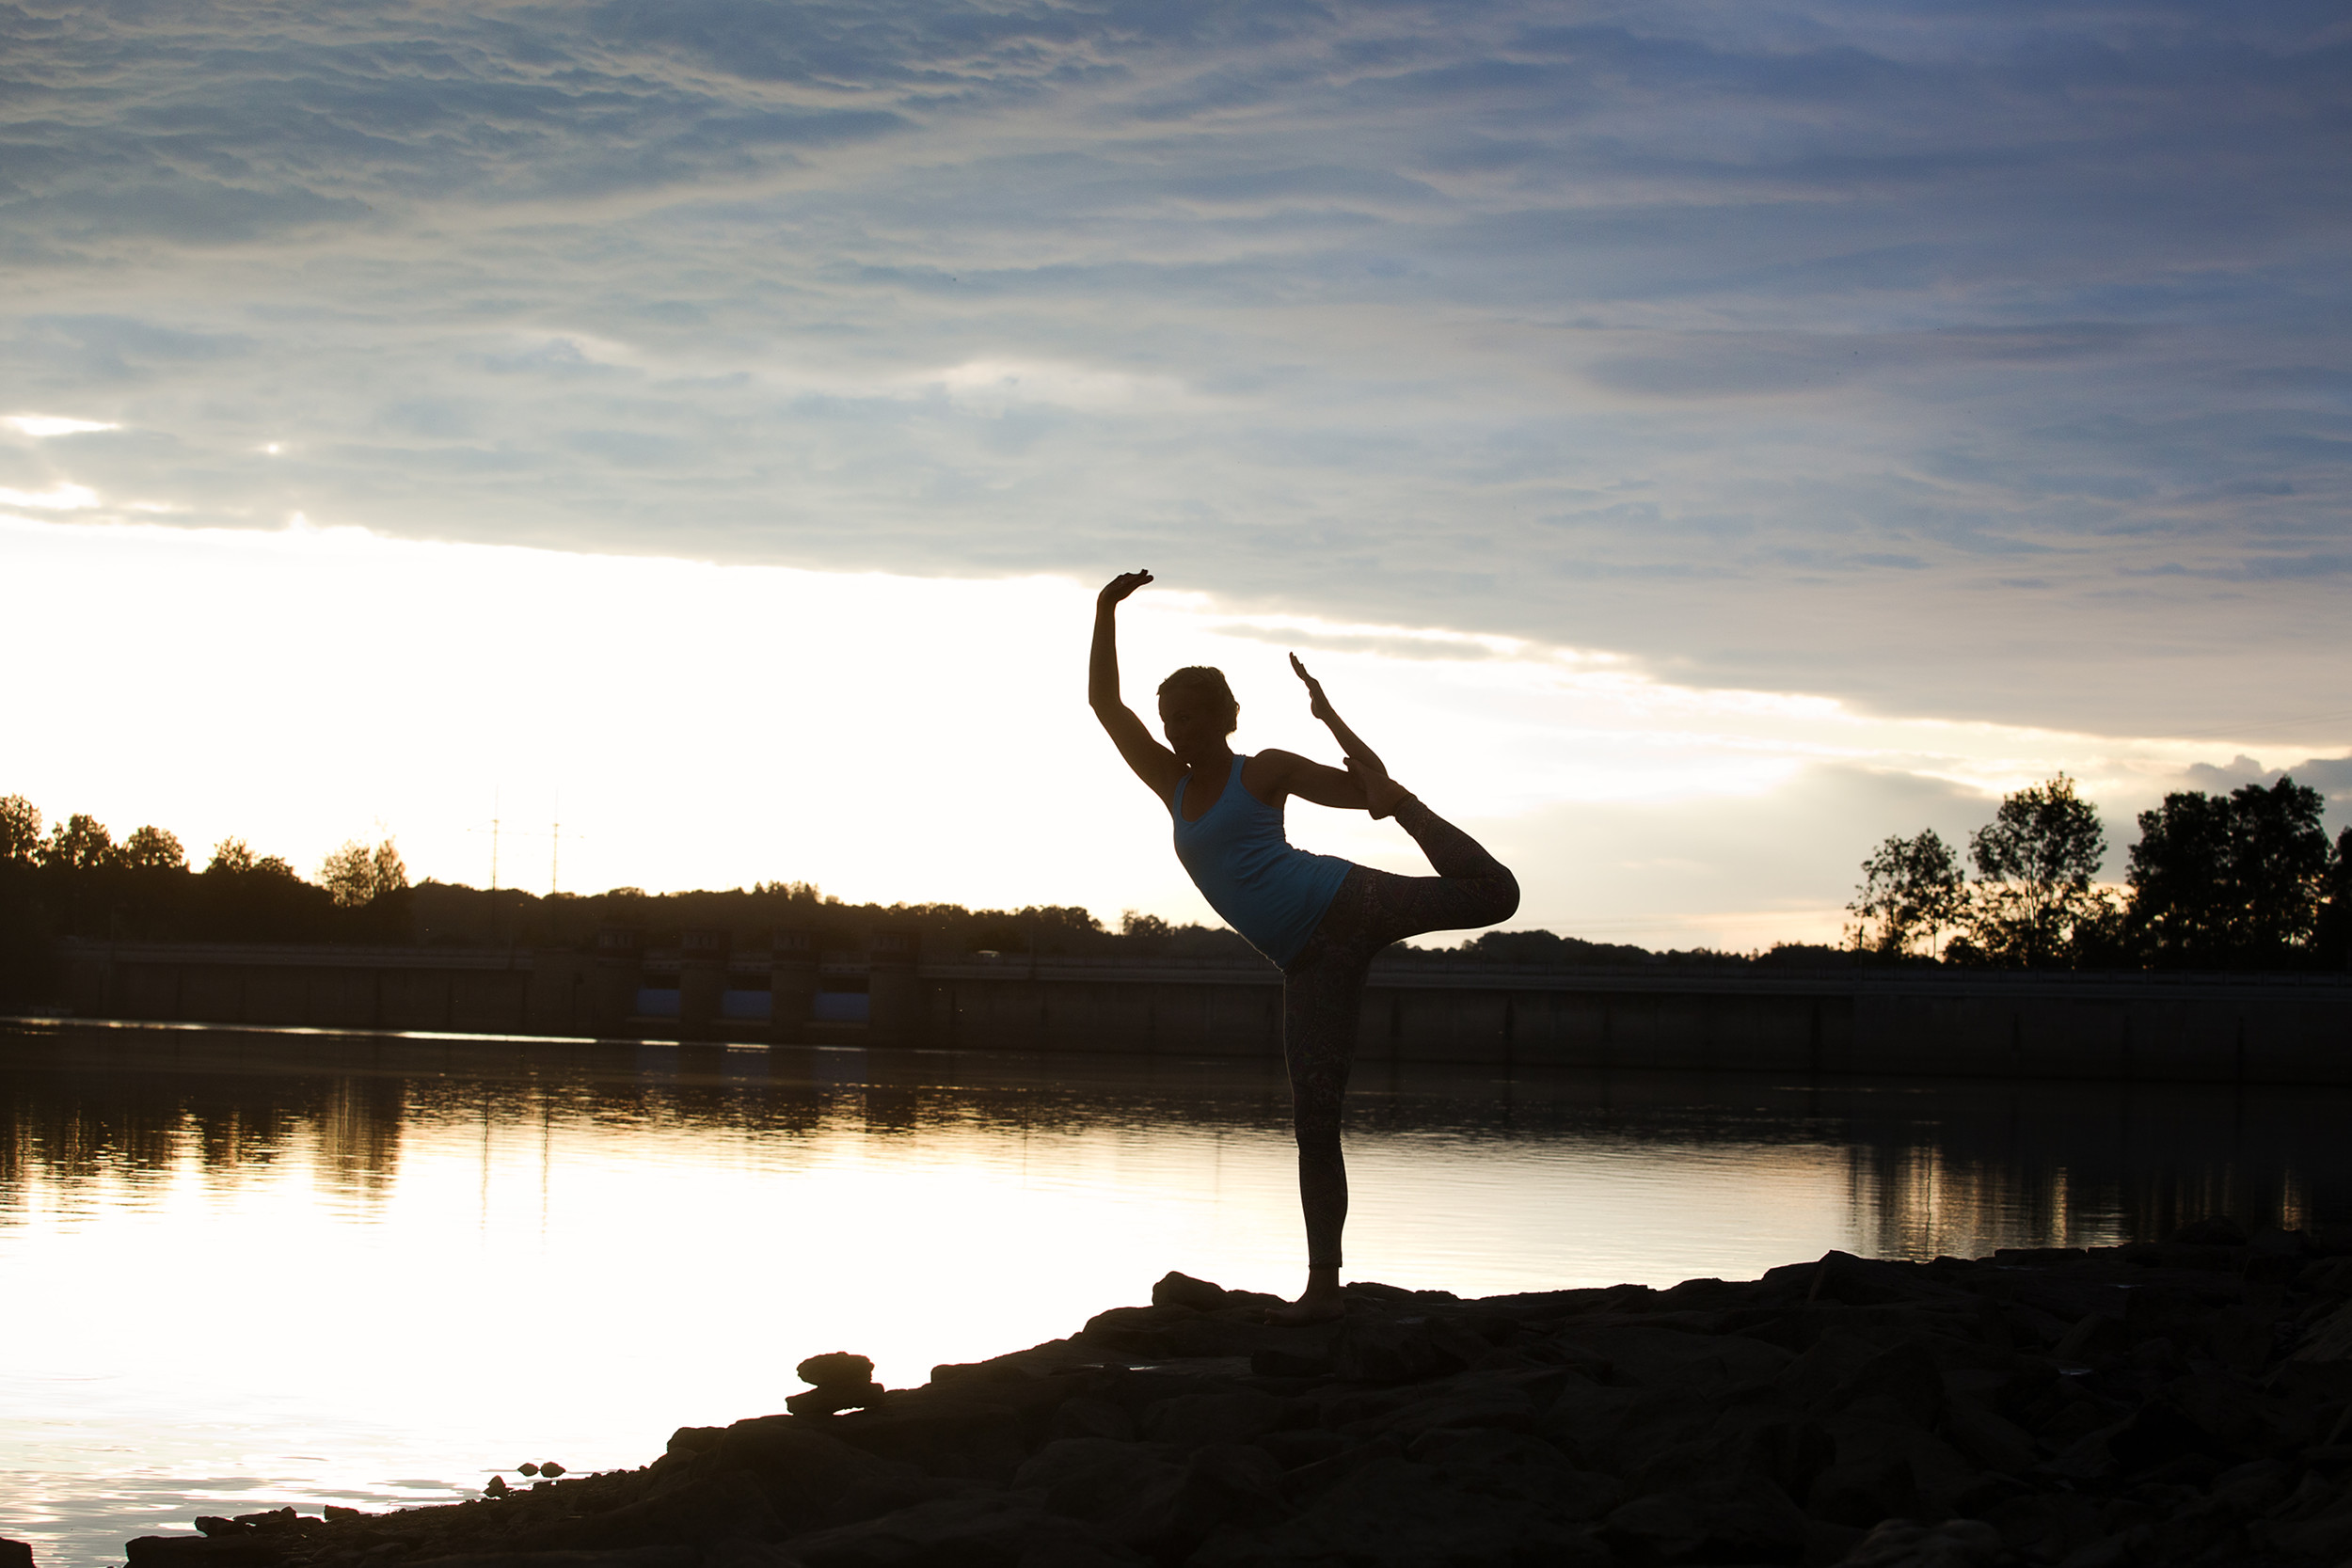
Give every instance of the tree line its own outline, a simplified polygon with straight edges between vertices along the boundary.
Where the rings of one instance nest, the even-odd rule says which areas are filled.
[[[862,952],[878,927],[913,931],[933,956],[1216,958],[1248,960],[1251,952],[1237,934],[1127,911],[1115,929],[1083,908],[1054,906],[977,911],[954,904],[848,904],[803,881],[764,881],[746,888],[651,895],[630,886],[593,895],[536,895],[426,880],[412,885],[394,839],[345,842],[307,878],[283,857],[257,853],[241,838],[223,839],[197,869],[177,834],[150,824],[119,840],[93,816],[76,813],[45,829],[41,812],[20,794],[0,798],[0,1002],[44,1002],[56,996],[56,942],[61,937],[144,941],[467,946],[593,946],[604,926],[635,928],[652,947],[673,946],[688,927],[727,930],[740,947],[762,950],[776,929],[804,932],[822,948]]]
[[[397,942],[407,940],[407,873],[390,838],[371,847],[354,839],[325,859],[314,880],[306,879],[282,857],[257,854],[240,838],[220,841],[201,872],[193,869],[179,836],[150,823],[119,840],[92,815],[75,813],[44,830],[42,813],[20,794],[0,798],[0,998],[35,999],[53,990],[52,949],[57,937],[291,942]]]
[[[1548,967],[1939,962],[1989,968],[2352,969],[2352,829],[2328,844],[2320,794],[2287,778],[2218,796],[2178,791],[2140,816],[2122,889],[2099,883],[2107,840],[2097,810],[2064,774],[2004,798],[1992,821],[1969,835],[1964,855],[1931,830],[1886,839],[1865,861],[1841,946],[1786,943],[1748,956],[1703,949],[1665,953],[1533,930],[1481,932],[1450,948],[1392,950],[1391,960],[1483,962]],[[744,947],[762,947],[776,929],[803,930],[822,947],[859,952],[881,927],[916,932],[930,958],[974,955],[1255,960],[1236,933],[1125,911],[1115,928],[1078,906],[979,911],[950,903],[850,905],[799,880],[660,895],[624,886],[597,895],[547,895],[410,879],[393,839],[346,841],[307,879],[284,859],[224,838],[197,870],[173,832],[145,824],[119,841],[90,815],[73,814],[45,831],[41,813],[21,796],[0,797],[0,1000],[38,1000],[55,993],[54,949],[57,937],[302,943],[590,946],[607,925],[636,928],[652,947],[673,945],[685,928],[726,929]]]
[[[2249,784],[2222,796],[2177,791],[2137,817],[2140,836],[2128,851],[2124,884],[2120,890],[2097,881],[2108,844],[2097,809],[2064,773],[2005,797],[1992,821],[1969,834],[1965,861],[1931,828],[1912,837],[1890,836],[1864,862],[1846,938],[1849,950],[1892,959],[1929,959],[1972,966],[2035,969],[2311,970],[2352,968],[2352,828],[2328,840],[2321,793],[2284,777],[2270,785]]]

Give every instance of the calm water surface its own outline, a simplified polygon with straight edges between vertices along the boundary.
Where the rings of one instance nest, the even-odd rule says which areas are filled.
[[[1239,1286],[1295,1292],[1303,1259],[1279,1068],[1233,1062],[330,1037],[169,1029],[0,1028],[0,1535],[33,1542],[43,1568],[118,1562],[127,1536],[188,1528],[195,1513],[449,1501],[530,1459],[590,1469],[646,1463],[676,1428],[780,1410],[802,1356],[845,1347],[873,1355],[885,1384],[1072,1332],[1102,1307],[1140,1302],[1169,1268]],[[1835,1247],[1884,1256],[1980,1255],[1997,1246],[2118,1242],[2212,1211],[2289,1225],[2352,1218],[2344,1097],[2309,1092],[1941,1084],[1368,1069],[1351,1092],[1349,1275],[1469,1294],[1708,1275],[1737,1279]]]

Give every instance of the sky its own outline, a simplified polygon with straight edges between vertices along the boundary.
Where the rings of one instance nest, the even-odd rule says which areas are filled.
[[[39,695],[0,744],[0,791],[206,843],[231,832],[304,863],[381,825],[421,874],[485,881],[487,820],[529,864],[560,815],[576,888],[815,880],[847,896],[1204,912],[1077,697],[1092,588],[1137,565],[1162,578],[1131,617],[1130,693],[1175,663],[1225,662],[1246,705],[1241,745],[1315,748],[1280,656],[1298,646],[1396,772],[1520,866],[1526,924],[1658,945],[1833,936],[1859,859],[1885,833],[1979,825],[2003,791],[2067,768],[2101,801],[2117,852],[2163,792],[2296,773],[2350,822],[2352,360],[2352,21],[2331,6],[786,4],[140,4],[0,6],[0,557],[11,592],[0,651]],[[1299,842],[1410,869],[1395,830],[1299,809]]]

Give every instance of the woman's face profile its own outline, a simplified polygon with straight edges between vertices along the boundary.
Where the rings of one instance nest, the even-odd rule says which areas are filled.
[[[1180,688],[1159,696],[1158,706],[1164,734],[1171,751],[1186,760],[1222,752],[1224,736],[1230,732],[1232,712],[1209,694],[1197,688]]]

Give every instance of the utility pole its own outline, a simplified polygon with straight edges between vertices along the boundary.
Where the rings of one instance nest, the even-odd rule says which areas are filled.
[[[499,844],[501,822],[501,798],[499,789],[494,785],[494,812],[491,826],[492,847],[489,896],[490,906],[490,938],[493,942],[497,941],[498,909]]]

